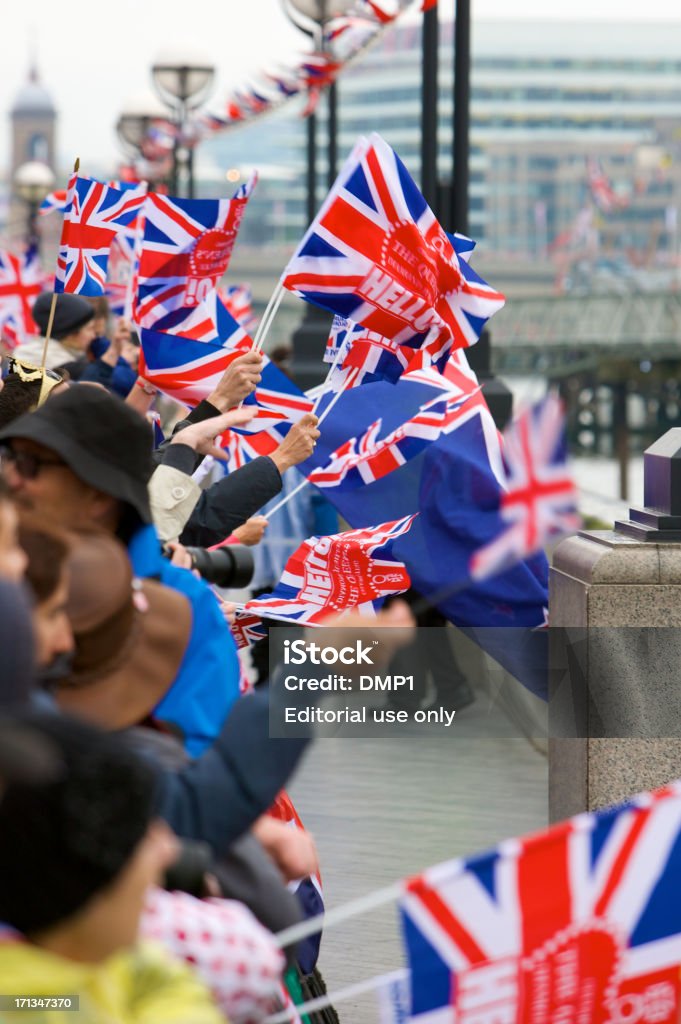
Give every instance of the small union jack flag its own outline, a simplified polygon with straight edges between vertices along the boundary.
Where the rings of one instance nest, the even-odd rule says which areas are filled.
[[[254,315],[252,305],[253,300],[251,287],[247,284],[237,284],[218,289],[218,295],[225,307],[232,316],[248,333],[252,335],[258,323],[258,318]]]
[[[0,322],[6,339],[12,347],[21,343],[29,336],[39,333],[32,315],[32,306],[43,287],[45,277],[39,263],[36,249],[32,248],[22,255],[13,254],[6,250],[0,250]]]
[[[562,404],[554,393],[550,393],[543,401],[521,413],[504,434],[504,455],[508,470],[507,484],[500,501],[500,518],[508,527],[471,557],[471,573],[474,579],[482,579],[498,572],[542,549],[547,541],[579,530],[580,520],[576,507],[578,495],[575,483],[567,467]]]
[[[74,174],[70,179],[54,291],[76,293],[93,296],[104,294],[109,252],[113,238],[135,218],[144,203],[147,187],[118,189],[102,183],[79,177]]]
[[[476,342],[488,318],[504,305],[504,297],[483,281],[457,252],[397,155],[377,134],[359,141],[281,279],[284,286],[309,300],[400,344],[426,349],[434,362],[444,360],[451,348],[468,347]]]
[[[405,566],[393,558],[392,544],[410,529],[415,517],[411,515],[399,520],[372,527],[321,537],[313,537],[303,542],[288,560],[280,581],[271,593],[245,603],[244,610],[263,617],[284,621],[320,625],[333,613],[352,608],[372,617],[388,595],[404,592],[409,588],[410,580]]]
[[[234,620],[230,626],[231,631],[238,649],[243,649],[265,638],[268,632],[259,615],[244,611],[237,610],[234,616]]]
[[[674,1024],[680,1018],[681,904],[677,884],[681,873],[681,783],[677,782],[655,792],[642,794],[620,807],[578,816],[532,836],[509,840],[484,855],[440,864],[405,882],[401,905],[405,940],[411,972],[411,1020],[419,1024],[525,1024],[563,1021],[602,1024],[635,1020],[642,1024]]]
[[[253,179],[239,188],[235,198],[228,200],[181,200],[155,194],[150,195],[145,208],[145,224],[139,264],[139,278],[135,319],[141,327],[164,332],[176,332],[201,340],[211,340],[211,324],[205,323],[203,333],[197,329],[196,312],[217,286],[227,268],[247,201],[255,183]]]
[[[381,438],[382,418],[377,419],[360,437],[352,437],[331,454],[327,465],[312,470],[307,478],[319,488],[339,488],[346,491],[372,483],[395,471],[420,454],[428,445],[452,431],[478,413],[479,403],[474,400],[480,394],[480,387],[468,379],[465,391],[452,388],[447,380],[434,369],[406,373],[402,379],[406,383],[426,384],[436,392],[435,397],[422,404],[417,413]]]

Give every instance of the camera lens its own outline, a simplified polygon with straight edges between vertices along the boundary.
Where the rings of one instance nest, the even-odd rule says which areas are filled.
[[[191,556],[193,566],[206,581],[221,587],[236,589],[248,586],[252,578],[254,570],[254,563],[252,554],[249,548],[243,545],[227,545],[213,551],[196,547],[188,547],[187,551]]]

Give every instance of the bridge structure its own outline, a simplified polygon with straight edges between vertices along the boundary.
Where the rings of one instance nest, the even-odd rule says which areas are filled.
[[[643,361],[681,360],[681,291],[650,292],[632,291],[627,294],[547,295],[511,298],[491,322],[494,370],[503,375],[537,375],[554,380],[596,370],[605,362],[639,363]]]

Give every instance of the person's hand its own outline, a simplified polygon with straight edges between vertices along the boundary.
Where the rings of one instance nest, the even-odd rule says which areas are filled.
[[[386,608],[379,611],[375,617],[369,617],[352,610],[330,616],[321,623],[324,628],[324,645],[340,650],[347,645],[352,645],[359,639],[368,644],[377,641],[371,662],[378,667],[389,664],[398,649],[411,643],[415,640],[416,621],[410,607],[404,600],[396,599]],[[344,666],[344,671],[351,675],[355,666]],[[308,632],[313,639],[314,630]]]
[[[122,353],[123,347],[130,339],[130,327],[127,321],[122,317],[118,317],[107,351],[101,357],[102,362],[115,367]]]
[[[236,603],[225,600],[217,592],[215,595],[218,600],[220,607],[220,609],[226,622],[230,627],[234,624],[236,613]]]
[[[261,378],[261,372],[264,358],[260,352],[248,351],[231,362],[215,389],[208,397],[207,401],[221,411],[225,412],[236,406],[254,391]]]
[[[250,422],[256,414],[256,407],[247,407],[229,411],[201,422],[192,424],[176,432],[170,443],[187,445],[197,452],[204,455],[212,455],[217,458],[224,459],[226,453],[220,448],[216,447],[216,438],[228,429],[244,425]]]
[[[308,832],[297,828],[292,828],[287,824],[268,815],[264,815],[252,825],[252,832],[261,843],[281,872],[287,882],[306,877],[318,871],[318,860],[316,848],[313,838]]]
[[[311,455],[320,432],[317,428],[318,418],[312,413],[307,413],[297,423],[293,425],[284,439],[278,447],[270,456],[282,475],[287,469],[304,461]]]
[[[192,570],[193,566],[192,556],[182,544],[178,542],[171,542],[165,545],[167,549],[172,552],[171,564],[185,569]]]
[[[268,521],[266,517],[262,515],[257,515],[250,518],[244,523],[233,531],[233,536],[237,538],[238,542],[244,545],[251,546],[257,545],[261,540],[268,525]]]

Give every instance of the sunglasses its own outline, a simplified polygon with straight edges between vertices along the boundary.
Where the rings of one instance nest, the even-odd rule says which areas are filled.
[[[18,451],[7,445],[1,445],[0,450],[0,469],[4,469],[7,465],[12,465],[21,478],[25,480],[34,480],[44,466],[63,466],[67,465],[62,460],[47,458],[28,452]]]

